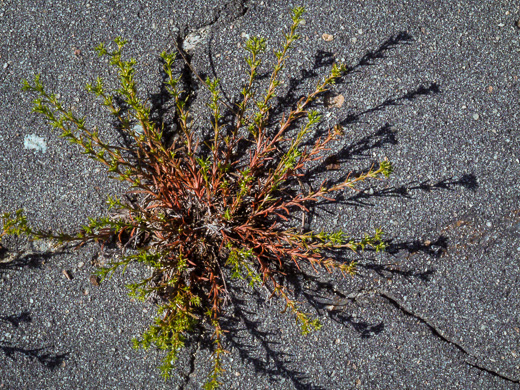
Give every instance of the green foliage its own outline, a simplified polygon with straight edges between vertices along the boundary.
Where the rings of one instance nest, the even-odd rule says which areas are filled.
[[[323,158],[330,144],[337,141],[340,132],[334,126],[325,137],[309,141],[311,130],[322,122],[313,102],[341,77],[347,69],[344,64],[336,64],[311,93],[300,99],[275,126],[271,120],[273,101],[280,83],[279,74],[285,67],[289,52],[300,38],[297,32],[305,9],[298,7],[293,10],[292,22],[281,49],[275,52],[276,60],[264,94],[258,91],[257,75],[266,46],[265,38],[253,37],[245,43],[248,78],[241,92],[241,99],[233,108],[234,118],[230,121],[224,120],[218,79],[204,82],[211,95],[207,104],[212,114],[211,125],[213,139],[204,144],[194,134],[188,105],[191,94],[179,88],[181,76],[174,73],[175,54],[162,52],[163,70],[167,77],[165,86],[174,104],[176,123],[181,139],[168,146],[163,136],[164,123],[155,123],[150,116],[151,106],[139,98],[134,78],[136,60],[124,60],[122,52],[127,41],[117,37],[112,51],[101,44],[95,49],[118,71],[119,89],[108,91],[100,77],[86,87],[87,91],[97,96],[132,142],[125,148],[104,141],[96,129],[87,128],[86,120],[63,107],[54,94],[47,92],[37,74],[32,82],[23,80],[23,89],[36,95],[32,111],[39,113],[71,143],[78,146],[82,153],[105,166],[109,177],[127,182],[138,200],[125,202],[118,198],[108,197],[109,217],[92,218],[73,235],[33,230],[20,210],[14,214],[2,214],[3,230],[2,235],[25,235],[33,239],[49,239],[57,242],[83,244],[92,240],[104,244],[115,237],[124,248],[134,249],[97,271],[103,279],[133,263],[142,263],[152,269],[152,276],[128,285],[130,295],[142,301],[153,295],[160,300],[158,317],[141,338],[133,340],[134,346],[147,349],[152,346],[167,351],[160,370],[164,377],[168,377],[187,339],[196,331],[212,329],[214,345],[212,370],[205,388],[214,389],[219,386],[218,376],[223,372],[224,332],[219,321],[225,303],[231,294],[226,278],[245,279],[252,288],[262,287],[285,301],[285,310],[291,312],[304,335],[320,328],[320,321],[305,312],[283,284],[287,262],[307,263],[316,269],[337,270],[346,275],[356,275],[356,262],[339,262],[325,255],[332,250],[346,248],[355,251],[386,249],[381,230],[360,240],[351,239],[342,231],[300,232],[283,226],[297,212],[308,213],[306,204],[329,198],[333,192],[353,189],[362,181],[387,177],[392,173],[392,165],[386,160],[364,173],[349,176],[343,181],[306,192],[295,190],[312,162]],[[236,156],[242,144],[252,145],[244,159]]]

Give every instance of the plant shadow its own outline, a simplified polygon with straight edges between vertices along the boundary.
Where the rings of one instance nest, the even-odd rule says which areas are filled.
[[[19,270],[24,268],[35,269],[41,269],[45,261],[53,257],[65,253],[61,251],[51,252],[37,251],[25,251],[9,253],[6,248],[0,248],[0,275],[8,270]]]
[[[269,380],[274,389],[281,385],[279,378],[285,378],[281,381],[289,380],[294,388],[300,390],[326,390],[324,387],[310,383],[312,379],[306,371],[295,368],[295,357],[291,354],[282,350],[283,346],[277,339],[280,335],[274,330],[263,330],[265,323],[258,320],[254,320],[255,312],[251,307],[251,301],[256,301],[255,304],[259,306],[265,304],[258,291],[246,291],[237,287],[232,299],[232,312],[223,316],[223,324],[229,329],[235,329],[226,335],[226,342],[237,350],[242,361],[253,365],[254,371],[263,375]],[[238,295],[247,296],[247,298],[238,298]],[[246,337],[245,332],[251,337]],[[258,351],[260,346],[262,352]]]
[[[18,347],[6,341],[0,341],[0,351],[8,358],[14,361],[17,361],[17,355],[21,355],[29,358],[30,360],[37,361],[49,370],[53,371],[60,367],[68,357],[69,353],[61,354],[56,354],[45,351],[53,347],[31,348],[33,349]],[[14,328],[19,328],[22,323],[32,323],[32,318],[30,312],[24,311],[19,314],[15,314],[6,316],[0,316],[0,322],[8,324]]]
[[[15,361],[17,361],[16,355],[19,354],[29,358],[31,360],[37,361],[49,370],[54,371],[62,366],[63,362],[68,359],[69,353],[60,354],[56,354],[44,351],[48,349],[48,347],[30,349],[26,348],[17,347],[8,342],[2,341],[0,344],[0,350],[3,352],[5,356]]]

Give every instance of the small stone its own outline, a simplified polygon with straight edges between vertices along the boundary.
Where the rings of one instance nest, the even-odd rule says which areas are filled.
[[[487,89],[488,93],[492,93],[493,91],[493,87],[492,86],[488,86],[488,87]]]
[[[362,29],[358,29],[357,31],[358,35],[362,35],[363,34],[363,30]]]
[[[340,164],[336,156],[335,155],[331,155],[326,158],[324,162],[327,170],[336,170],[340,169]]]
[[[479,114],[475,113],[474,115],[473,113],[473,118],[474,120],[478,120],[479,118]]]
[[[488,221],[486,224],[487,227],[492,227],[492,223]]]
[[[33,304],[34,302],[34,301],[31,297],[29,300],[30,304]]]
[[[78,268],[82,268],[83,267],[85,263],[83,262],[79,262],[78,264]]]
[[[331,94],[327,94],[324,99],[324,105],[328,108],[334,107],[338,108],[342,107],[345,101],[345,100],[344,96],[340,94],[335,96]]]
[[[325,33],[322,35],[322,39],[328,42],[333,40],[335,38],[332,35]]]
[[[358,42],[357,41],[357,38],[353,37],[352,39],[351,37],[351,42],[354,43]]]
[[[7,69],[7,68],[9,65],[7,62],[5,64],[4,62],[3,69]]]
[[[90,279],[91,284],[95,286],[99,286],[100,285],[99,281],[99,277],[96,275],[92,275],[91,274]]]

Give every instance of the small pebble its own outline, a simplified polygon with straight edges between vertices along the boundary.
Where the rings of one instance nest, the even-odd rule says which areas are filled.
[[[71,275],[67,270],[63,270],[62,272],[65,277],[69,280],[72,280],[72,276]]]
[[[29,300],[30,304],[33,304],[34,302],[32,298],[30,299]]]
[[[491,222],[487,222],[486,225],[488,227],[492,227],[492,223]]]
[[[79,262],[78,264],[78,268],[82,268],[84,266],[84,262]]]
[[[328,42],[333,40],[334,37],[332,35],[325,33],[322,35],[322,39]]]
[[[351,37],[351,42],[354,43],[358,42],[357,41],[357,38],[353,37],[352,39]]]
[[[10,65],[8,63],[4,63],[3,68],[4,69],[5,69]]]
[[[99,279],[97,275],[91,275],[90,277],[90,281],[92,285],[97,286],[99,286]]]
[[[357,32],[360,36],[363,32],[363,30],[362,29],[358,29]]]
[[[479,118],[479,114],[473,114],[473,118],[474,120],[478,120]]]

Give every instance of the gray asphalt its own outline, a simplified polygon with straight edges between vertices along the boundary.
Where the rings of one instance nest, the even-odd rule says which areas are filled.
[[[324,274],[294,281],[295,293],[309,311],[322,319],[324,329],[307,337],[300,336],[292,318],[280,313],[282,302],[265,303],[265,293],[252,294],[246,289],[236,290],[241,301],[230,312],[224,389],[520,389],[520,201],[520,80],[520,7],[516,1],[307,1],[302,37],[284,75],[293,81],[282,86],[283,105],[309,91],[335,60],[344,60],[351,70],[333,90],[346,98],[343,107],[326,109],[323,127],[340,122],[346,134],[332,149],[341,170],[316,172],[313,180],[336,180],[347,171],[365,169],[386,156],[395,165],[395,176],[361,192],[340,194],[336,203],[321,203],[314,208],[310,228],[342,229],[356,236],[381,226],[391,243],[388,253],[343,254],[359,261],[360,276],[355,278]],[[201,74],[221,78],[226,99],[236,97],[244,69],[242,45],[247,35],[267,37],[271,53],[288,23],[288,11],[298,3],[283,1],[116,1],[0,0],[0,211],[12,211],[23,207],[36,226],[71,231],[88,217],[104,214],[106,194],[118,194],[123,188],[107,180],[102,168],[80,156],[76,148],[66,144],[31,109],[31,97],[20,91],[21,80],[41,72],[43,82],[101,129],[106,139],[119,142],[105,114],[83,88],[98,75],[112,76],[92,48],[119,35],[129,40],[126,52],[137,59],[143,97],[160,92],[159,52],[174,48],[171,37],[191,38],[191,65]],[[154,305],[130,301],[123,284],[147,272],[136,267],[97,287],[89,282],[98,248],[90,245],[77,251],[49,254],[46,245],[9,239],[3,243],[12,252],[21,251],[19,259],[0,265],[0,389],[200,389],[208,372],[210,349],[194,340],[182,356],[171,380],[164,383],[158,372],[161,352],[133,350],[129,338],[139,335],[153,317]],[[197,122],[204,118],[204,90],[198,89],[193,108]],[[27,136],[42,137],[47,151],[23,147]]]

